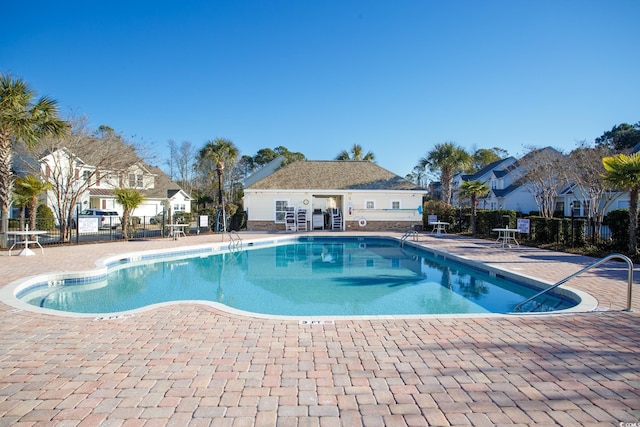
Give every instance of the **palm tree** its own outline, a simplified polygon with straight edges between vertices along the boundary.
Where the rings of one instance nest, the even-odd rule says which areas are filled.
[[[29,226],[32,230],[36,229],[36,217],[38,197],[41,194],[51,189],[52,187],[51,183],[41,181],[38,177],[31,175],[27,175],[16,180],[15,185],[15,192],[28,200],[27,204],[29,215]]]
[[[358,144],[354,144],[349,151],[345,150],[341,151],[335,159],[336,160],[345,160],[366,161],[375,162],[375,157],[374,153],[370,151],[365,154],[363,148]]]
[[[128,233],[129,229],[129,222],[131,213],[143,202],[144,198],[141,193],[134,189],[122,188],[118,188],[114,190],[117,202],[123,206],[123,216],[122,221],[123,235],[123,239],[127,240],[129,237]]]
[[[489,189],[486,184],[486,182],[475,181],[464,181],[460,186],[460,197],[469,197],[471,202],[471,229],[472,235],[475,235],[476,229],[476,203],[477,197],[483,197],[489,193]]]
[[[220,172],[223,172],[225,165],[233,164],[236,162],[239,152],[238,150],[232,141],[222,138],[216,138],[215,140],[207,142],[205,146],[200,150],[199,159],[200,168],[210,176],[212,175],[214,171],[217,173],[219,178],[218,185],[219,192],[222,192],[222,181]]]
[[[0,73],[0,217],[0,234],[7,231],[13,184],[12,165],[12,147],[15,142],[21,141],[29,147],[34,147],[40,138],[51,135],[56,136],[61,135],[65,132],[67,127],[66,122],[58,119],[57,102],[47,97],[42,97],[34,102],[35,95],[25,82]]]
[[[440,170],[440,180],[442,188],[442,199],[445,203],[450,204],[452,196],[452,189],[454,174],[465,169],[471,160],[471,156],[462,148],[451,142],[444,142],[435,146],[424,158],[420,159],[419,163],[421,166],[428,167],[433,172]]]
[[[204,148],[200,152],[200,161],[203,169],[211,175],[214,165],[218,178],[218,199],[219,205],[222,210],[223,229],[226,230],[226,219],[224,202],[223,197],[223,177],[225,164],[235,164],[238,154],[238,150],[235,146],[232,141],[221,138],[217,138],[213,141],[208,141]]]
[[[209,140],[199,153],[200,161],[210,161],[215,165],[220,162],[225,163],[234,163],[237,159],[239,152],[237,148],[233,142],[227,139],[221,138],[217,138],[214,140]]]
[[[636,231],[638,226],[638,197],[640,189],[640,153],[635,153],[630,155],[620,154],[614,156],[604,157],[602,160],[605,170],[604,179],[620,190],[629,191],[629,251],[632,256],[636,255],[637,247]]]

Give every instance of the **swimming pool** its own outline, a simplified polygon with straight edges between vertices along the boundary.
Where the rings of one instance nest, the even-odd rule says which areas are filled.
[[[35,283],[20,289],[15,296],[36,307],[67,312],[99,314],[129,311],[157,304],[175,301],[205,301],[245,312],[283,316],[354,316],[509,313],[513,307],[539,290],[475,268],[442,258],[411,244],[401,246],[396,239],[367,237],[304,237],[259,244],[241,251],[215,251],[210,248],[167,254],[145,254],[110,261],[107,271],[100,274]],[[550,295],[528,308],[537,311],[563,310],[576,305],[575,301],[561,295]]]

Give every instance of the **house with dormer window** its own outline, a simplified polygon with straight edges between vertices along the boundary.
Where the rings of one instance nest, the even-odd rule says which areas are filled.
[[[459,188],[462,182],[474,180],[485,183],[490,190],[488,195],[477,200],[478,208],[492,210],[512,210],[525,215],[538,211],[538,207],[532,194],[526,183],[520,183],[519,178],[523,175],[521,160],[509,157],[490,164],[481,170],[473,174],[458,173],[454,179],[454,190]],[[578,186],[574,183],[568,183],[565,188],[560,189],[554,203],[556,212],[563,216],[586,217],[590,208],[589,190]],[[598,209],[605,213],[615,209],[626,209],[629,205],[628,192],[612,191],[604,196]],[[454,205],[463,205],[469,201],[459,200],[456,190],[454,191]],[[536,151],[555,150],[549,146]],[[533,152],[526,155],[536,154]]]
[[[48,153],[39,160],[42,175],[45,180],[54,183],[60,188],[67,186],[71,191],[76,190],[80,193],[76,202],[76,210],[97,209],[116,211],[120,216],[124,210],[116,201],[115,188],[129,188],[138,190],[144,197],[143,203],[135,210],[134,215],[141,217],[154,216],[160,213],[190,212],[191,197],[175,183],[160,169],[147,164],[139,159],[121,170],[98,169],[93,165],[83,162],[83,157],[71,152],[65,147]],[[56,192],[50,190],[42,202],[47,204],[54,212],[58,212]]]

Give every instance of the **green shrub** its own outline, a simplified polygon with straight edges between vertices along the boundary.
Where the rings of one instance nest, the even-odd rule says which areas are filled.
[[[573,245],[577,247],[581,247],[586,245],[586,229],[587,221],[581,218],[579,219],[573,219],[573,239],[574,237]]]
[[[428,215],[436,215],[439,221],[447,222],[451,224],[454,224],[456,217],[456,208],[442,201],[432,200],[423,203],[423,225],[425,228],[425,230],[430,228],[428,224]]]
[[[55,216],[51,209],[47,205],[42,204],[37,207],[36,214],[36,229],[50,231],[55,229]]]
[[[479,236],[493,237],[496,233],[492,231],[495,228],[503,228],[508,226],[511,228],[515,228],[516,224],[516,212],[512,210],[477,210],[476,227],[476,234]]]
[[[562,232],[563,228],[563,222],[562,218],[546,218],[547,225],[549,232],[550,243],[563,243],[563,236],[564,236]]]
[[[553,242],[553,233],[551,228],[550,223],[547,218],[536,216],[529,217],[530,221],[530,236],[531,240],[540,244],[547,244]]]
[[[239,207],[239,205],[234,203],[226,203],[225,206],[225,213],[227,217],[232,217],[238,211]]]
[[[619,250],[625,250],[628,248],[629,240],[629,209],[617,209],[609,212],[604,219],[604,225],[608,226],[611,233],[612,245],[615,248]]]
[[[247,211],[237,210],[234,214],[230,219],[230,227],[229,225],[230,230],[239,231],[246,228],[247,220]]]
[[[178,212],[174,214],[174,222],[176,223],[185,224],[189,224],[192,220],[192,213],[182,212]]]

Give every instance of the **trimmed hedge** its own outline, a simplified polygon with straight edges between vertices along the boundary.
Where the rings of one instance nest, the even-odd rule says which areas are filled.
[[[586,246],[587,220],[583,218],[546,218],[534,215],[525,217],[530,220],[530,233],[526,235],[521,235],[519,240],[528,241],[534,244],[557,244],[576,247]],[[423,204],[423,225],[425,230],[429,230],[428,215],[437,215],[438,219],[450,223],[449,229],[453,232],[470,232],[471,215],[470,208],[459,209],[440,201],[428,201]],[[478,209],[476,219],[476,237],[495,238],[496,233],[491,230],[495,228],[502,228],[507,226],[514,229],[517,225],[517,213],[512,210],[486,210]],[[605,224],[609,226],[612,234],[612,239],[619,248],[626,248],[628,241],[628,210],[620,210],[611,212],[605,220]]]
[[[423,203],[423,226],[426,231],[430,229],[428,222],[428,216],[432,215],[436,215],[439,221],[443,221],[454,225],[456,214],[456,208],[444,202],[435,200],[431,200]]]
[[[604,224],[608,226],[611,234],[612,246],[622,251],[626,251],[629,246],[629,209],[619,209],[617,210],[610,211],[604,219]]]
[[[507,226],[514,229],[516,226],[516,212],[512,210],[478,210],[476,218],[476,236],[494,237],[495,232],[491,231],[495,228],[503,228]]]
[[[530,232],[529,239],[534,242],[541,244],[549,244],[554,243],[575,246],[583,246],[586,241],[586,220],[581,218],[577,219],[565,218],[546,218],[535,216],[530,216]]]

